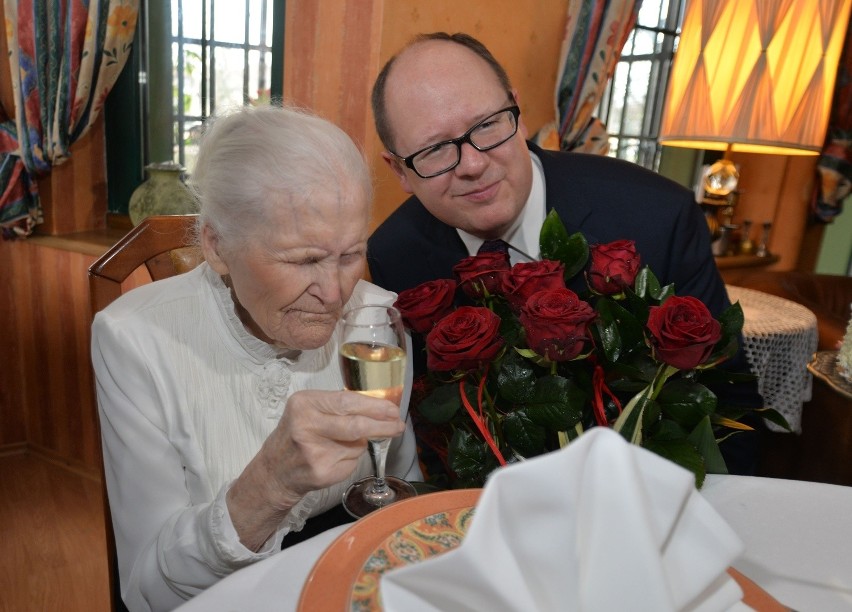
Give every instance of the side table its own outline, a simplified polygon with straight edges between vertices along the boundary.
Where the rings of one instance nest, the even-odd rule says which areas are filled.
[[[798,303],[755,290],[728,285],[726,287],[731,302],[739,302],[743,310],[744,324],[742,332],[745,355],[753,371],[758,377],[758,389],[763,397],[766,406],[774,409],[783,415],[794,432],[801,433],[802,404],[811,398],[812,388],[812,378],[806,367],[817,347],[818,339],[817,321],[813,312]],[[786,431],[771,423],[767,423],[771,431]]]

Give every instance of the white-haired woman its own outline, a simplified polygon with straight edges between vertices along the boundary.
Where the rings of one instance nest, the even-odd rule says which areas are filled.
[[[415,480],[420,477],[413,435],[393,403],[344,390],[337,360],[336,324],[345,307],[366,302],[391,304],[396,296],[362,280],[372,193],[370,174],[360,151],[338,127],[303,111],[271,106],[243,109],[215,119],[205,130],[192,182],[200,203],[199,239],[206,261],[189,273],[133,289],[96,316],[92,330],[92,357],[96,375],[108,491],[116,538],[122,596],[130,610],[171,609],[233,571],[279,551],[286,533],[300,531],[308,519],[338,506],[347,484],[370,473],[366,439],[394,436],[387,472]]]

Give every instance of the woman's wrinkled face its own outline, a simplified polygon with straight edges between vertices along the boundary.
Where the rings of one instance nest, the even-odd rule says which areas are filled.
[[[369,201],[361,188],[348,189],[334,186],[315,190],[305,201],[282,203],[270,206],[265,221],[253,235],[225,249],[210,227],[203,228],[202,240],[207,260],[217,273],[228,277],[240,319],[256,337],[282,348],[305,350],[321,347],[330,339],[342,311],[364,271],[369,215]]]

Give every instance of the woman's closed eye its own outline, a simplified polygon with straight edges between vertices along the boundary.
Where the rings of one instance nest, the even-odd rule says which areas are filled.
[[[348,252],[341,255],[340,259],[342,264],[354,263],[360,261],[364,256],[364,250],[356,250],[358,251]]]

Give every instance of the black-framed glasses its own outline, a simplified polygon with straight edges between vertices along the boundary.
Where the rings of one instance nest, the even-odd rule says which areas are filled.
[[[390,150],[389,152],[402,161],[421,178],[431,178],[450,171],[461,162],[461,146],[467,142],[479,151],[487,151],[495,148],[509,140],[517,133],[520,110],[517,105],[512,105],[494,113],[476,124],[460,137],[431,145],[404,158]]]

